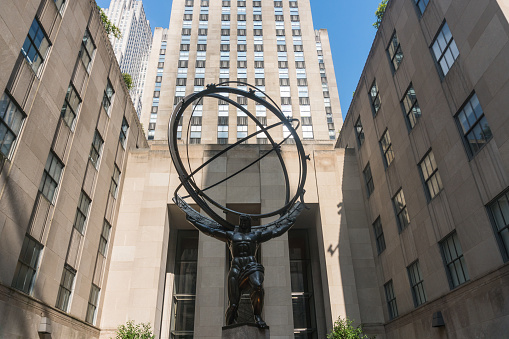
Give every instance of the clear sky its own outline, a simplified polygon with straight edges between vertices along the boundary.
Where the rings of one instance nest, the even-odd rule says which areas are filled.
[[[376,32],[372,25],[375,20],[375,12],[380,0],[310,0],[315,29],[324,28],[328,30],[331,46],[343,117],[345,117],[362,71]],[[168,27],[172,0],[143,0],[145,12],[153,30],[156,27]],[[98,5],[104,8],[109,6],[110,0],[96,0]]]

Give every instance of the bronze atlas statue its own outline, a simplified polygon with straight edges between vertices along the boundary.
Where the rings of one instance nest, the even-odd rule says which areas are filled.
[[[232,257],[231,265],[228,275],[228,297],[229,305],[225,315],[227,326],[237,322],[239,304],[242,292],[249,289],[255,324],[262,329],[268,326],[261,317],[264,300],[264,268],[256,259],[256,254],[260,244],[283,234],[293,226],[297,217],[305,207],[303,199],[307,167],[306,160],[310,159],[305,155],[303,146],[296,131],[299,126],[298,119],[286,118],[276,103],[256,87],[243,83],[233,81],[219,84],[211,84],[204,90],[187,96],[177,104],[170,120],[168,131],[168,140],[172,161],[179,175],[180,184],[175,191],[173,200],[186,215],[187,220],[196,228],[205,234],[227,243]],[[178,142],[182,134],[182,127],[180,123],[187,108],[196,103],[202,102],[203,98],[214,98],[235,107],[251,119],[258,127],[257,131],[227,146],[195,169],[191,169],[189,161],[185,167],[179,152]],[[283,206],[267,213],[255,214],[243,213],[223,206],[209,196],[207,191],[239,174],[271,153],[275,153],[280,163],[285,183],[285,202]],[[193,176],[220,156],[260,133],[265,133],[268,141],[272,146],[267,152],[243,168],[209,187],[201,188]],[[293,197],[290,196],[290,187],[289,176],[279,146],[291,137],[299,155],[299,177]],[[228,97],[229,93],[255,101],[257,105],[262,105],[280,121],[269,126],[265,126],[242,105]],[[291,133],[277,143],[270,134],[268,130],[283,125]],[[231,223],[214,211],[213,207],[238,218],[238,225]],[[277,220],[261,226],[252,226],[252,221],[275,216],[280,216]],[[208,217],[199,213],[185,202],[185,198],[191,198]],[[232,83],[250,88],[248,91],[228,86]],[[178,193],[182,187],[188,192],[188,196],[181,197]],[[188,154],[188,141],[185,145]],[[191,123],[189,118],[188,133]],[[193,107],[191,117],[195,111]]]

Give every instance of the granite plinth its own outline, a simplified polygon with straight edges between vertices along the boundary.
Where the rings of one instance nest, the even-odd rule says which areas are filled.
[[[222,329],[222,339],[270,339],[270,333],[268,327],[263,329],[258,327],[254,324],[237,324],[233,325],[225,326]]]

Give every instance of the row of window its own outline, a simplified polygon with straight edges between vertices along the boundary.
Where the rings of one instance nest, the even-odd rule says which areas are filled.
[[[455,288],[466,282],[470,279],[459,240],[456,232],[453,232],[441,240],[439,244],[441,251],[445,269],[451,289]],[[418,259],[407,267],[408,279],[414,303],[414,307],[418,307],[427,301],[427,297],[424,285],[424,281]],[[389,317],[391,320],[399,316],[393,281],[389,280],[384,286],[386,300]],[[385,247],[383,240],[383,233],[381,230],[380,217],[373,225],[376,234],[382,234],[377,237],[377,246],[380,250],[379,244],[383,241],[382,252]]]
[[[290,0],[289,3],[289,7],[292,8],[298,8],[298,1],[296,0]],[[240,0],[238,1],[237,2],[237,7],[243,8],[246,7],[246,1],[244,0]],[[261,7],[262,2],[258,0],[253,0],[252,3],[254,8]],[[222,3],[222,7],[231,7],[231,1],[229,0],[223,0]],[[284,6],[282,1],[274,1],[274,7],[280,8]],[[201,0],[200,6],[203,7],[209,7],[209,1],[207,0]],[[194,1],[192,0],[186,0],[185,5],[187,7],[193,7],[194,5]],[[54,0],[57,1],[59,0]]]
[[[0,137],[2,142],[0,150],[5,157],[9,157],[12,152],[26,116],[8,93],[4,92],[0,100]],[[13,287],[28,294],[32,291],[42,251],[44,246],[27,234],[24,240],[12,284]],[[21,51],[37,75],[45,59],[50,44],[46,35],[37,18],[33,22]],[[39,189],[40,194],[53,205],[64,168],[64,164],[54,152],[50,150],[43,172]],[[61,119],[73,132],[76,119],[79,112],[82,101],[75,87],[70,82],[61,111]],[[64,268],[55,307],[67,312],[69,306],[76,273],[76,269],[66,264]],[[91,200],[83,190],[80,195],[73,225],[77,232],[84,236]],[[95,54],[95,45],[87,28],[84,34],[78,58],[88,73]],[[92,143],[89,158],[94,167],[99,166],[104,140],[96,129]],[[87,312],[86,321],[93,323],[98,302],[99,287],[92,284]],[[105,219],[98,252],[105,257],[111,227]],[[108,114],[113,100],[114,91],[109,79],[103,95],[102,106]],[[120,177],[120,171],[116,164],[111,179],[110,194],[116,198]],[[119,136],[119,142],[124,148],[129,126],[124,116]],[[56,0],[55,4],[61,8],[64,2]]]

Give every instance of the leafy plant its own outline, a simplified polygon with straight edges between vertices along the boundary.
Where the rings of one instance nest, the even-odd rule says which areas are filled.
[[[375,15],[377,19],[375,23],[373,23],[373,28],[374,26],[377,30],[378,29],[382,21],[383,16],[385,12],[388,0],[382,0],[377,9],[375,13]]]
[[[127,73],[122,73],[122,75],[128,89],[129,90],[131,90],[133,87],[133,83],[131,75]]]
[[[109,35],[112,34],[115,38],[120,39],[122,36],[120,29],[111,22],[105,12],[98,6],[98,8],[100,12],[102,22],[107,34]]]
[[[327,335],[327,339],[374,339],[376,338],[371,338],[365,335],[361,325],[355,327],[352,325],[353,321],[348,319],[349,318],[343,319],[340,316],[335,322],[331,333]]]
[[[155,337],[152,333],[151,327],[150,323],[146,323],[135,324],[133,320],[129,320],[125,325],[120,325],[117,330],[115,339],[155,339]]]

